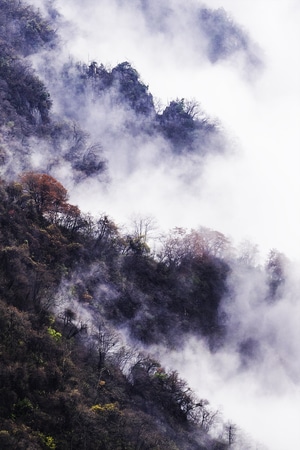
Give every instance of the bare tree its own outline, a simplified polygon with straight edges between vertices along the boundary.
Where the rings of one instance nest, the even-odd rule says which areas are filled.
[[[200,103],[195,99],[191,99],[189,100],[184,100],[184,108],[185,112],[189,114],[193,119],[197,119],[200,114],[201,110]]]
[[[237,430],[238,430],[236,425],[230,422],[228,422],[225,426],[225,431],[226,439],[228,443],[229,446],[231,446],[236,442],[237,436]]]
[[[186,229],[177,227],[173,229],[166,235],[161,236],[160,240],[162,245],[160,250],[157,255],[160,262],[164,262],[171,267],[175,267],[179,266],[183,259],[187,255],[188,250],[183,243],[185,237],[187,233]]]
[[[246,239],[242,241],[241,242],[238,247],[238,260],[244,265],[250,267],[254,267],[257,265],[257,261],[259,254],[259,250],[258,245],[254,244],[250,241]]]
[[[195,417],[195,421],[201,426],[199,427],[207,433],[216,422],[219,418],[220,414],[218,410],[214,410],[209,407],[209,402],[205,399],[201,399],[200,402],[196,403],[194,407],[194,411],[193,413]]]
[[[219,258],[222,258],[226,256],[230,249],[230,242],[228,238],[220,232],[205,227],[201,227],[196,230],[193,229],[188,232],[185,228],[175,228],[169,232],[169,234],[161,238],[162,247],[158,255],[159,260],[170,266],[176,266],[180,265],[184,258],[194,259],[195,258],[202,258],[205,256],[211,256]]]
[[[139,238],[141,240],[145,243],[146,243],[148,238],[151,237],[152,232],[157,229],[157,226],[155,218],[151,216],[134,215],[132,218],[133,231],[133,235],[135,238]]]
[[[140,356],[139,351],[135,348],[128,347],[124,345],[123,345],[118,349],[116,350],[112,356],[113,363],[121,370],[123,374],[128,375],[129,372],[133,366],[137,362],[137,358]]]
[[[94,330],[92,336],[95,342],[95,346],[98,354],[98,368],[99,372],[105,367],[106,359],[108,354],[111,353],[114,348],[117,348],[117,344],[120,342],[119,337],[116,332],[107,328],[104,324],[100,324],[97,329]]]

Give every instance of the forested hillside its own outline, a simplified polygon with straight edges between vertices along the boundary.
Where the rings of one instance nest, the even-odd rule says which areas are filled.
[[[224,259],[229,243],[220,233],[205,229],[189,232],[175,230],[166,238],[157,257],[150,253],[144,235],[137,230],[131,235],[124,235],[106,215],[96,219],[81,213],[77,207],[69,204],[66,189],[50,175],[27,172],[15,181],[1,185],[1,253],[0,264],[1,286],[1,448],[124,448],[175,449],[226,448],[229,444],[226,428],[217,412],[211,409],[207,400],[198,399],[175,370],[166,370],[146,350],[151,343],[179,349],[189,332],[207,338],[212,348],[220,346],[226,332],[226,319],[220,313],[220,302],[227,289],[226,278],[230,268]],[[271,300],[275,296],[283,275],[274,256],[269,264]],[[253,343],[247,342],[241,349],[244,361],[252,357]],[[207,433],[218,424],[220,439],[212,439]],[[126,326],[131,338],[126,343],[121,331]],[[139,343],[143,344],[144,351],[139,350]]]
[[[192,313],[192,300],[183,313],[180,303],[178,284],[175,276],[185,272],[184,263],[171,267],[170,262],[158,262],[151,257],[141,236],[122,236],[114,223],[105,216],[96,220],[81,214],[78,208],[67,203],[67,193],[63,186],[49,175],[32,173],[23,174],[18,181],[1,185],[1,427],[1,448],[88,448],[92,449],[153,448],[226,448],[225,442],[214,441],[206,435],[216,416],[205,400],[197,399],[176,371],[167,371],[146,353],[124,343],[114,324],[123,325],[131,318],[132,333],[137,342],[159,342],[164,337],[168,345],[176,346],[174,327],[178,328],[177,336],[198,325],[198,333],[202,329],[211,337],[218,332],[217,305],[220,294],[216,293],[216,305],[207,305],[211,287],[207,293],[207,299],[190,324],[188,318]],[[206,276],[206,282],[214,285],[214,272],[218,273],[220,263],[207,255],[199,265]],[[216,281],[215,289],[222,290],[224,280]],[[205,329],[208,325],[216,327],[214,331]],[[197,283],[205,280],[199,273]],[[160,317],[156,316],[160,304]],[[208,317],[206,326],[204,315]]]
[[[191,337],[203,343],[212,355],[233,350],[238,369],[242,372],[262,361],[272,344],[268,333],[258,332],[254,326],[244,324],[242,300],[248,292],[256,312],[276,308],[288,283],[290,262],[284,254],[273,249],[261,265],[256,262],[256,246],[246,241],[238,248],[220,231],[201,226],[191,229],[176,227],[165,233],[157,231],[152,217],[137,216],[127,228],[115,222],[108,211],[95,215],[82,211],[70,201],[68,189],[87,181],[108,184],[115,176],[119,153],[113,154],[119,146],[124,145],[128,165],[134,167],[142,151],[151,151],[150,142],[159,143],[158,164],[183,165],[188,154],[199,168],[211,154],[226,155],[228,144],[225,133],[217,119],[209,118],[195,100],[175,99],[160,109],[135,68],[127,60],[110,69],[94,60],[87,64],[71,59],[55,64],[51,60],[60,48],[57,14],[50,4],[47,20],[32,6],[18,0],[0,0],[0,391],[0,449],[193,450],[239,448],[253,448],[238,427],[211,405],[205,391],[200,398],[174,368],[165,366],[159,359],[159,349],[180,354]],[[216,17],[207,9],[202,11],[201,19],[208,34],[215,20],[225,22],[221,13]],[[212,62],[231,51],[226,40],[219,36],[225,47],[209,45]],[[95,125],[92,113],[97,110],[104,119]],[[237,48],[246,47],[245,38],[238,40]],[[232,24],[230,33],[238,33]],[[149,154],[142,156],[147,163]]]

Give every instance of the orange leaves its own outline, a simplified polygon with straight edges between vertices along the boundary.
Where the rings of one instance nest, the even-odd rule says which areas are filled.
[[[63,186],[63,185],[50,175],[31,172],[23,174],[20,178],[24,192],[32,199],[39,214],[41,214],[51,222],[62,226],[73,231],[80,220],[80,211],[78,207],[67,203],[68,197],[67,191]]]
[[[43,213],[48,212],[56,212],[59,207],[63,206],[66,202],[68,197],[67,194],[67,190],[56,180],[50,175],[31,172],[28,172],[21,176],[21,182],[23,186],[24,191],[33,199],[37,208],[39,212]]]

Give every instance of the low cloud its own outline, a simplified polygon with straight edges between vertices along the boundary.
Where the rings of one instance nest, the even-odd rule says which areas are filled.
[[[299,412],[299,396],[300,374],[298,356],[300,306],[298,300],[299,284],[298,265],[290,265],[287,272],[287,277],[279,297],[273,301],[268,301],[268,280],[266,272],[260,267],[252,268],[239,264],[233,266],[229,281],[229,294],[223,301],[222,311],[226,318],[226,334],[220,347],[212,353],[204,340],[194,337],[188,338],[181,353],[167,351],[161,346],[152,349],[168,367],[175,367],[186,379],[199,396],[206,396],[215,408],[219,408],[227,419],[236,423],[247,434],[257,441],[251,448],[269,448],[273,450],[279,450],[283,448],[292,448],[299,438],[299,430],[296,423]]]
[[[177,98],[197,99],[208,116],[218,118],[230,138],[235,155],[227,158],[211,157],[195,182],[193,176],[188,189],[169,174],[175,173],[171,164],[165,171],[164,181],[160,180],[160,197],[153,184],[157,182],[157,164],[148,161],[150,146],[156,153],[158,142],[147,142],[145,146],[136,139],[131,147],[139,163],[143,155],[147,162],[147,173],[132,178],[124,174],[122,183],[121,168],[135,163],[128,153],[129,141],[119,140],[120,153],[113,148],[113,142],[104,142],[111,159],[112,174],[118,181],[107,190],[112,196],[102,196],[103,186],[95,186],[95,204],[104,204],[104,209],[125,203],[135,206],[137,211],[151,210],[166,227],[179,225],[196,226],[200,224],[217,229],[239,241],[245,237],[257,242],[265,255],[273,246],[298,259],[295,249],[299,247],[299,216],[295,207],[297,194],[300,190],[297,169],[299,165],[299,136],[296,123],[299,112],[297,101],[299,68],[293,51],[296,40],[299,10],[293,1],[280,5],[273,5],[271,15],[269,2],[252,2],[242,6],[228,0],[211,2],[209,6],[212,17],[224,17],[224,30],[233,30],[241,36],[244,50],[234,51],[212,64],[207,56],[205,39],[197,39],[199,47],[196,52],[194,39],[201,31],[190,12],[208,7],[196,1],[184,7],[175,1],[162,5],[154,2],[136,2],[129,5],[123,2],[94,2],[90,0],[83,7],[77,2],[66,2],[62,5],[55,4],[62,16],[60,32],[64,43],[65,55],[87,63],[93,60],[112,66],[128,59],[138,71],[152,94],[165,105],[171,100]],[[115,133],[123,132],[119,118],[120,111],[105,113],[105,108],[90,111],[84,110],[85,124],[92,134],[99,130],[100,139],[105,140],[103,127],[115,125]],[[252,52],[263,62],[264,69],[257,72],[257,67],[244,63]],[[119,223],[127,220],[126,209],[116,206],[111,214]],[[178,214],[178,208],[184,204],[184,214]],[[152,22],[160,29],[153,33]],[[97,211],[90,200],[89,208]],[[68,98],[69,104],[73,105],[73,98]],[[162,14],[166,8],[169,14]]]
[[[54,3],[61,15],[60,22],[64,53],[62,60],[68,55],[87,64],[94,60],[112,67],[126,59],[138,70],[150,91],[165,106],[174,98],[195,98],[209,117],[217,117],[226,134],[230,149],[226,156],[212,152],[204,161],[198,154],[173,156],[167,141],[159,133],[151,137],[145,133],[127,133],[125,124],[131,113],[122,105],[112,108],[106,96],[99,105],[90,99],[80,110],[72,95],[63,97],[60,84],[54,92],[54,112],[61,114],[76,107],[77,117],[91,136],[92,141],[100,142],[109,164],[110,183],[105,183],[94,177],[75,185],[67,165],[55,170],[58,177],[69,187],[72,202],[94,213],[105,211],[119,223],[126,222],[133,212],[155,216],[162,228],[207,226],[228,235],[236,242],[247,238],[256,243],[264,256],[274,246],[294,260],[299,260],[300,245],[298,199],[300,191],[299,176],[299,64],[296,57],[299,38],[299,7],[295,0],[289,0],[283,4],[248,0],[242,4],[232,0],[212,0],[209,4],[210,21],[200,27],[192,13],[208,7],[194,0],[189,7],[173,0],[162,5],[156,2],[90,1],[83,2],[67,0],[61,5]],[[223,405],[224,414],[273,450],[294,448],[300,437],[296,420],[299,416],[299,358],[297,350],[299,314],[298,298],[299,284],[296,265],[290,268],[287,282],[277,301],[272,304],[266,302],[268,282],[264,271],[243,269],[239,266],[234,268],[231,278],[231,296],[224,300],[223,308],[227,318],[227,337],[222,348],[212,354],[203,342],[191,337],[181,353],[155,349],[165,363],[179,370],[199,395],[207,397],[214,405]],[[211,34],[215,22],[220,28],[219,33]],[[43,0],[35,0],[36,5],[44,5]]]

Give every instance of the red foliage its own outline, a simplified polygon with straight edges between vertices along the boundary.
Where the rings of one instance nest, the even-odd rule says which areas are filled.
[[[21,175],[21,182],[24,190],[34,201],[38,212],[42,213],[55,214],[65,205],[68,198],[67,191],[56,179],[49,175],[31,172]]]

